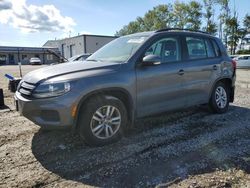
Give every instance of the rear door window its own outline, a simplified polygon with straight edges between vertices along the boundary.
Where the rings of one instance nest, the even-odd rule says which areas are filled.
[[[200,59],[205,58],[207,57],[206,46],[204,39],[193,37],[186,37],[186,42],[188,51],[189,59]]]

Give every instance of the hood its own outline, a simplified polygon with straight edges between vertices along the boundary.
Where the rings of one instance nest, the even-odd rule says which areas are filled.
[[[101,71],[99,70],[104,70],[111,71],[116,69],[120,67],[120,63],[112,62],[96,62],[90,61],[92,62],[86,61],[81,61],[77,62],[72,63],[72,62],[49,66],[32,71],[27,74],[23,77],[23,80],[30,83],[35,84],[41,80],[43,80],[58,76],[79,72],[83,72],[83,77],[85,71],[87,75],[90,70],[94,74],[95,74]]]

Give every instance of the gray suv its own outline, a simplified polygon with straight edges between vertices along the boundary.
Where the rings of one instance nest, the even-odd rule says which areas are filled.
[[[118,38],[101,48],[84,62],[66,63],[39,69],[25,75],[19,85],[15,97],[20,113],[27,118],[44,128],[56,128],[69,126],[78,132],[83,139],[89,144],[98,146],[111,143],[121,138],[123,130],[134,122],[138,118],[171,110],[181,109],[196,105],[208,104],[212,111],[216,113],[223,113],[227,111],[230,102],[234,100],[235,71],[236,63],[228,55],[221,41],[217,38],[203,32],[175,29],[165,29],[152,32],[146,32],[134,34]]]

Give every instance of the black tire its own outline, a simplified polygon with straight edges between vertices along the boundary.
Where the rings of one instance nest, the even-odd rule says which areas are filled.
[[[92,98],[85,104],[84,104],[80,110],[79,115],[78,124],[80,137],[89,145],[94,146],[101,146],[113,143],[119,140],[122,136],[123,130],[126,126],[127,122],[127,111],[122,101],[119,100],[119,99],[112,96],[97,96]],[[121,118],[120,119],[120,124],[119,126],[111,137],[105,138],[99,138],[95,136],[92,130],[92,122],[97,120],[92,119],[97,111],[107,106],[111,106],[116,108],[115,112],[119,114]],[[102,123],[98,122],[101,124],[105,124],[106,123]],[[106,127],[102,129],[105,129],[106,131]],[[98,125],[97,123],[96,128]],[[108,132],[111,134],[113,133]]]
[[[228,87],[222,82],[218,82],[218,84],[217,82],[213,89],[209,103],[210,110],[215,113],[225,113],[228,109],[229,105],[230,95]],[[218,89],[219,89],[223,90],[220,88],[223,88],[225,92],[226,96],[226,101],[224,100],[225,101],[224,105],[222,105],[220,106],[216,101],[216,97],[218,100],[217,96],[216,91],[218,91]]]

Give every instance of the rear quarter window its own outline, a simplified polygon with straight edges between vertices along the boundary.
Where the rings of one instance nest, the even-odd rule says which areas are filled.
[[[215,50],[212,44],[209,39],[206,39],[205,41],[207,53],[207,56],[210,58],[216,57]]]
[[[211,41],[215,52],[216,57],[221,56],[221,53],[220,48],[219,48],[217,43],[212,39]]]

